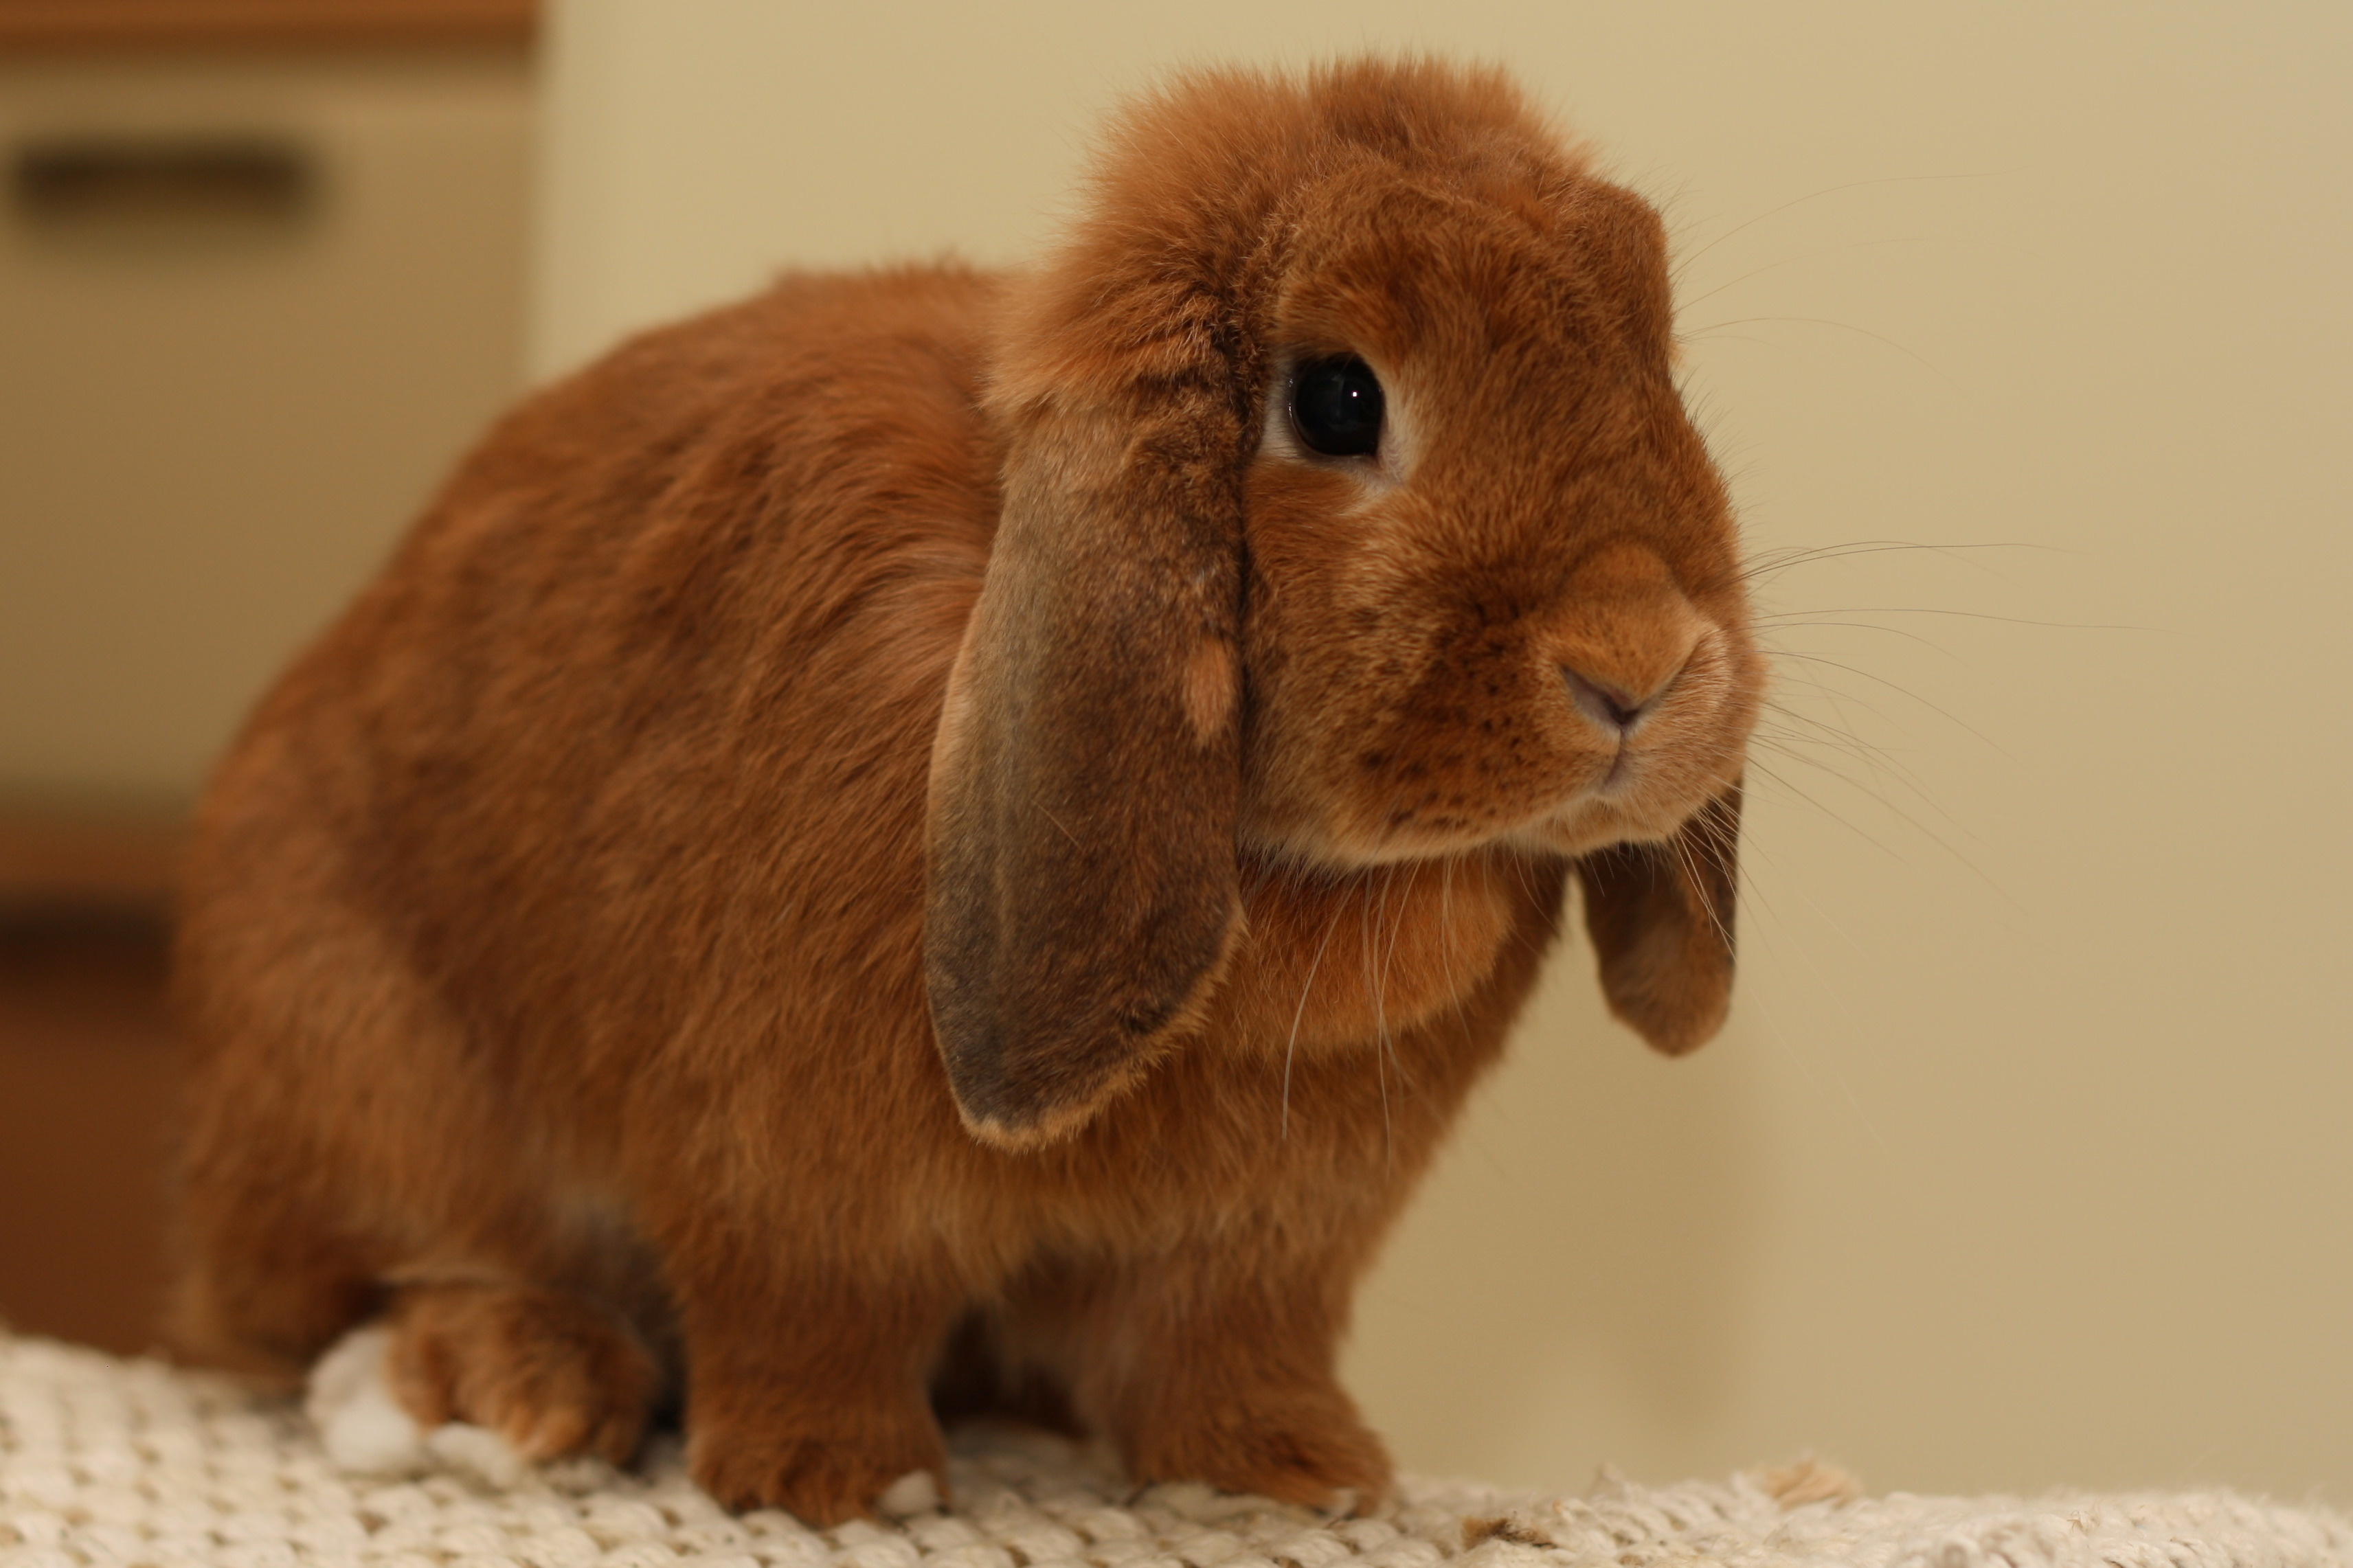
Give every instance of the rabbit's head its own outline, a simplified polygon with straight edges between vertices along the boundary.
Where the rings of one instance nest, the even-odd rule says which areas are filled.
[[[1662,1049],[1687,1049],[1718,1027],[1728,998],[1738,774],[1762,689],[1726,492],[1677,395],[1662,226],[1641,200],[1588,174],[1499,76],[1418,63],[1335,66],[1299,79],[1202,73],[1135,107],[1116,125],[1082,221],[1044,269],[1014,284],[997,335],[988,411],[1006,445],[1004,508],[934,753],[926,952],[934,1021],[960,1105],[976,1134],[1015,1147],[1067,1134],[1135,1076],[1198,1009],[1239,929],[1238,868],[1245,856],[1330,871],[1496,849],[1576,858],[1612,1006]]]

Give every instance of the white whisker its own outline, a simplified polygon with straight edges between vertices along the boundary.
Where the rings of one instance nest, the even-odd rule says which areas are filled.
[[[1286,1046],[1280,1120],[1279,1141],[1287,1141],[1288,1108],[1297,1038],[1314,978],[1332,936],[1345,910],[1344,902],[1335,900],[1333,914],[1307,971]]]

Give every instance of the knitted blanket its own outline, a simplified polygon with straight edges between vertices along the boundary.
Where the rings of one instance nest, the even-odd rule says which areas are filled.
[[[2353,1520],[2320,1510],[2284,1508],[2224,1493],[1990,1498],[1864,1497],[1836,1469],[1815,1462],[1654,1489],[1608,1476],[1586,1497],[1514,1497],[1463,1484],[1406,1480],[1397,1500],[1370,1517],[1340,1519],[1185,1484],[1131,1490],[1096,1453],[1031,1432],[968,1430],[954,1440],[952,1510],[923,1484],[894,1488],[881,1520],[817,1531],[776,1510],[729,1516],[687,1481],[674,1441],[627,1473],[585,1460],[522,1469],[489,1433],[454,1427],[431,1435],[403,1474],[359,1475],[337,1467],[301,1409],[213,1377],[0,1333],[0,1567],[342,1568],[1788,1568],[1834,1563],[1884,1568],[2232,1568],[2353,1565]]]

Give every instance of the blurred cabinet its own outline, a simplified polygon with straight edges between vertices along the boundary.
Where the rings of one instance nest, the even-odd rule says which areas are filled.
[[[461,449],[520,384],[531,118],[530,68],[522,40],[400,41],[268,46],[231,27],[201,48],[8,47],[9,5],[0,3],[0,796],[184,800],[275,668],[362,583]],[[97,18],[142,6],[96,4],[44,13]],[[399,11],[316,3],[311,17]]]
[[[274,671],[364,579],[462,447],[519,386],[531,121],[530,0],[0,0],[0,1321],[126,1351],[148,1345],[166,1271],[170,1126],[179,1077],[163,999],[164,914],[181,814],[233,726]]]

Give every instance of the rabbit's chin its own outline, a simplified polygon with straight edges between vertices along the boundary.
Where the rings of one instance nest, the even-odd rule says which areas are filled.
[[[1574,858],[1625,843],[1668,840],[1705,801],[1694,802],[1688,811],[1664,811],[1644,803],[1586,796],[1503,837],[1502,842],[1513,847]]]
[[[1660,790],[1641,788],[1606,794],[1602,786],[1590,786],[1531,818],[1482,826],[1396,824],[1376,840],[1330,830],[1243,835],[1245,847],[1267,860],[1343,874],[1409,862],[1447,858],[1494,850],[1574,858],[1628,842],[1655,842],[1669,839],[1707,802],[1707,794],[1667,799]]]

